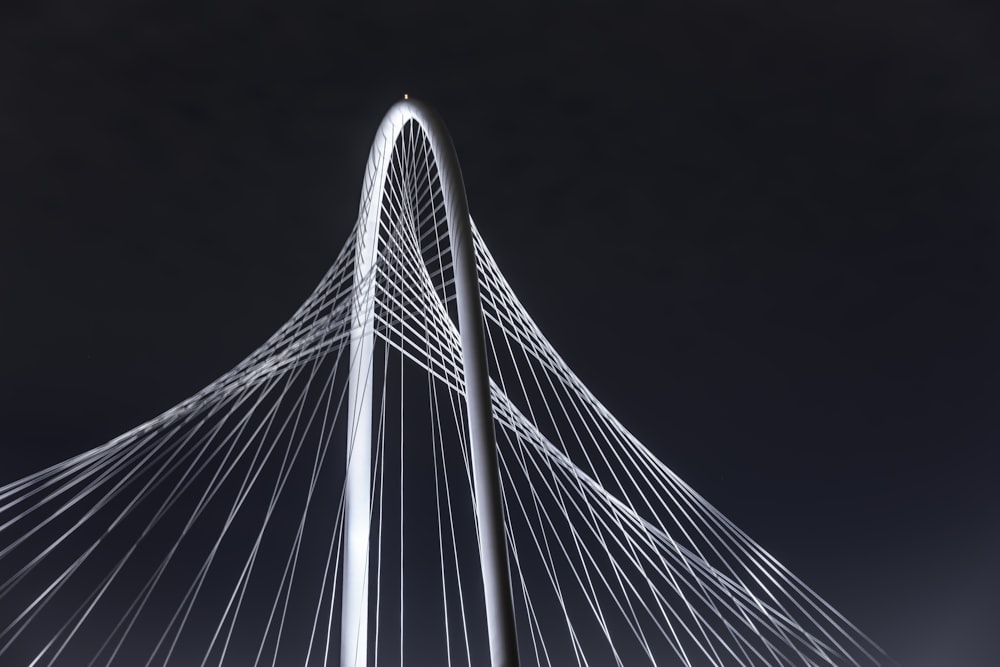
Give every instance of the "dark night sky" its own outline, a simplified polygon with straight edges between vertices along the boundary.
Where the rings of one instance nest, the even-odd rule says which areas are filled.
[[[817,3],[723,0],[660,3],[657,12],[591,6],[486,15],[405,9],[344,13],[328,2],[147,3],[95,1],[6,4],[0,12],[0,338],[0,483],[94,446],[176,403],[236,363],[281,324],[320,279],[353,225],[368,146],[384,110],[405,91],[434,105],[450,126],[463,166],[472,213],[507,278],[555,346],[609,408],[671,467],[906,665],[986,667],[998,659],[1000,529],[997,310],[1000,185],[1000,24],[975,7],[939,0]]]

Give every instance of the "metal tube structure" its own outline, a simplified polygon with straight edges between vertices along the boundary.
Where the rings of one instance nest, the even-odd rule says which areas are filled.
[[[378,233],[387,169],[398,135],[409,120],[417,123],[428,139],[441,182],[452,256],[464,375],[481,564],[492,667],[519,667],[513,600],[505,532],[500,474],[490,391],[483,312],[478,279],[477,262],[464,183],[452,140],[440,118],[427,105],[408,99],[396,103],[382,120],[370,153],[363,187],[355,264],[355,284],[352,308],[349,439],[345,534],[344,593],[342,619],[342,667],[367,667],[368,560],[371,496],[371,409],[374,300],[373,269],[377,255]]]
[[[377,141],[373,145],[365,175],[356,241],[351,309],[350,361],[348,399],[348,426],[344,542],[343,603],[341,630],[341,667],[366,667],[368,643],[368,597],[371,488],[371,458],[375,283],[373,270],[376,262],[381,193],[385,180],[388,157],[382,154],[384,146]]]

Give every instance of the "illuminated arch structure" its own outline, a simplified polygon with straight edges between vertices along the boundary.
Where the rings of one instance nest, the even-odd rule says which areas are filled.
[[[108,443],[0,488],[0,663],[31,665],[278,665],[460,664],[527,665],[868,665],[888,661],[872,642],[650,453],[583,385],[537,328],[508,285],[470,218],[457,156],[441,120],[423,104],[406,99],[391,107],[371,148],[355,231],[317,289],[284,326],[241,363],[191,398]]]

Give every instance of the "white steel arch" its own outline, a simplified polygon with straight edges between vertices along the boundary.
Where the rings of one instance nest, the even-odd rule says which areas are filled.
[[[336,662],[339,612],[342,667],[383,663],[484,664],[482,625],[465,621],[485,606],[492,667],[649,664],[786,666],[894,664],[876,644],[683,480],[631,433],[576,376],[521,304],[469,216],[458,158],[443,124],[426,106],[408,99],[393,106],[381,124],[370,153],[356,229],[314,292],[275,334],[230,371],[164,413],[107,443],[0,487],[0,663],[43,665],[328,665]],[[404,551],[404,500],[434,494],[438,534],[413,549]],[[404,600],[404,555],[424,579],[434,552],[440,557],[439,581],[417,581],[421,597]],[[402,371],[411,361],[427,385],[428,408],[404,414],[404,393],[421,392]],[[404,494],[404,442],[428,446],[431,456],[409,472],[417,490]],[[399,432],[398,460],[387,463],[386,448]],[[452,465],[445,461],[445,440],[459,443]],[[342,454],[326,456],[346,442],[347,476],[341,477]],[[478,533],[456,539],[456,519]],[[400,598],[388,601],[385,592],[396,583],[396,554]],[[484,596],[480,594],[472,550],[478,551]],[[421,616],[403,632],[407,605]],[[399,654],[390,656],[397,610]],[[435,608],[440,611],[444,634],[435,638]],[[398,516],[399,534],[382,532]]]
[[[500,484],[500,476],[490,394],[490,384],[474,238],[462,174],[452,140],[440,118],[427,105],[406,98],[396,103],[383,118],[371,147],[364,178],[357,231],[351,320],[345,537],[341,655],[341,667],[363,667],[367,666],[368,562],[370,536],[373,356],[374,340],[375,281],[370,279],[378,257],[382,206],[390,161],[399,137],[407,123],[414,122],[428,140],[440,181],[452,255],[462,354],[481,564],[492,667],[515,667],[519,664]]]

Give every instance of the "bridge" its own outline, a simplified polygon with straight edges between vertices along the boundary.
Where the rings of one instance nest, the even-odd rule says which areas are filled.
[[[488,665],[871,665],[891,662],[871,640],[659,460],[610,413],[564,362],[513,293],[469,214],[458,158],[444,124],[425,104],[407,98],[392,107],[378,128],[364,176],[359,214],[353,232],[315,291],[275,334],[237,366],[176,406],[104,444],[0,488],[0,665]],[[628,342],[624,322],[602,322],[610,346]]]

